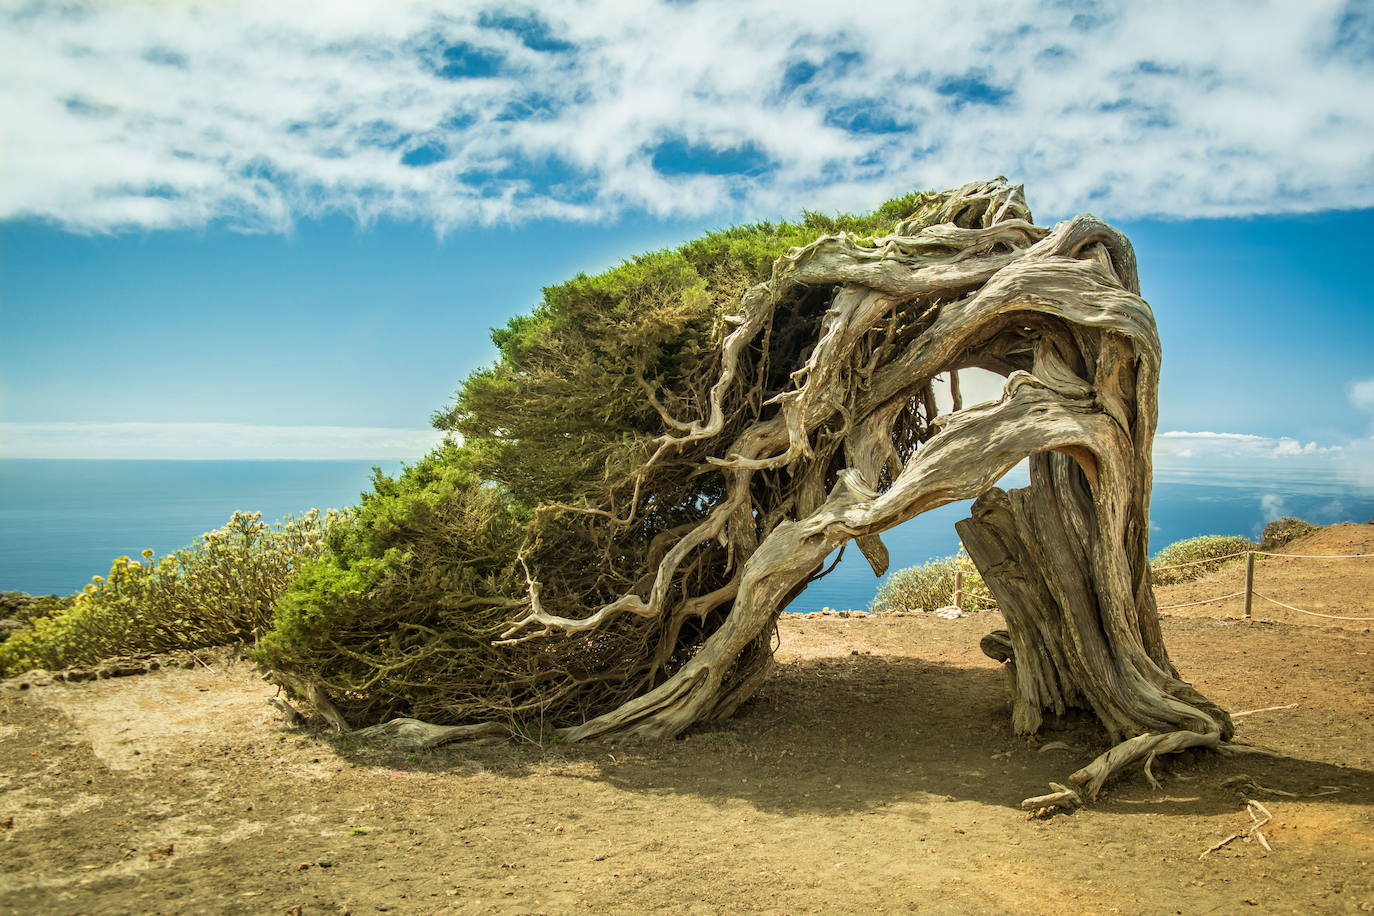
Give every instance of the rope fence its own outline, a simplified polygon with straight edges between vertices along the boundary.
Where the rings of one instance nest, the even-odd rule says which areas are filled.
[[[1186,603],[1163,606],[1158,606],[1157,610],[1165,610],[1181,608],[1201,605],[1242,596],[1246,593],[1242,590],[1226,595]]]
[[[1193,563],[1157,568],[1161,570],[1219,562],[1244,555],[1246,559],[1245,566],[1245,586],[1241,591],[1202,600],[1158,607],[1160,611],[1201,605],[1240,597],[1244,598],[1244,619],[1252,619],[1253,598],[1258,597],[1269,603],[1300,614],[1327,619],[1363,622],[1373,622],[1374,617],[1362,617],[1328,614],[1293,606],[1258,592],[1254,587],[1254,561],[1257,556],[1291,559],[1322,560],[1374,559],[1374,554],[1338,555],[1305,555],[1260,551],[1245,551]]]
[[[1374,621],[1374,617],[1357,617],[1323,614],[1316,612],[1297,608],[1276,600],[1255,591],[1255,595],[1275,605],[1300,613],[1323,618],[1332,619],[1354,621]]]
[[[1239,551],[1233,553],[1211,558],[1183,563],[1156,567],[1152,566],[1152,570],[1159,571],[1189,567],[1215,563],[1219,563],[1226,560],[1245,555],[1247,551]]]
[[[1292,559],[1325,560],[1374,559],[1374,554],[1336,555],[1304,555],[1259,551],[1241,551],[1217,557],[1153,568],[1158,571],[1218,563],[1242,556],[1246,557],[1245,570],[1245,586],[1242,590],[1223,595],[1190,602],[1159,606],[1160,611],[1197,606],[1244,596],[1244,619],[1252,619],[1252,609],[1253,597],[1258,597],[1269,603],[1297,613],[1327,619],[1363,622],[1374,622],[1374,617],[1361,617],[1327,614],[1296,607],[1260,593],[1254,589],[1254,560],[1256,556]],[[963,598],[968,597],[993,605],[997,604],[996,600],[965,591],[963,587],[964,571],[956,571],[952,605],[959,607]]]
[[[1260,551],[1253,551],[1254,555],[1274,557],[1304,559],[1359,559],[1374,558],[1374,554],[1348,555],[1302,555],[1275,553]]]

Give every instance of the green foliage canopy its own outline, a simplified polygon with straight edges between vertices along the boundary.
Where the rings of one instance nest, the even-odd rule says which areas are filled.
[[[545,290],[540,304],[492,333],[500,354],[494,364],[469,375],[434,425],[454,435],[449,442],[393,479],[379,473],[354,517],[331,532],[321,559],[306,565],[279,605],[274,629],[263,641],[257,658],[276,678],[295,690],[319,690],[349,720],[362,724],[402,715],[439,723],[539,716],[563,725],[601,712],[665,679],[728,614],[728,602],[684,623],[628,617],[578,636],[496,647],[493,643],[535,589],[544,609],[577,619],[618,596],[647,590],[645,571],[672,535],[700,522],[724,494],[718,476],[698,473],[707,455],[739,427],[764,415],[767,399],[788,386],[828,302],[802,298],[781,305],[729,393],[733,426],[645,467],[667,425],[699,418],[721,371],[722,342],[746,290],[769,277],[779,256],[827,235],[883,236],[904,220],[935,222],[945,196],[919,193],[896,199],[862,217],[806,213],[798,222],[760,223],[715,231],[675,249],[641,255],[597,276],[580,275]],[[726,549],[706,543],[673,586],[677,594],[705,594],[721,587],[732,557]]]

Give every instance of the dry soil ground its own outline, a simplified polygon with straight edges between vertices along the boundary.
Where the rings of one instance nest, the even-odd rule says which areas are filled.
[[[241,662],[0,694],[0,913],[561,913],[565,912],[764,913],[1116,913],[1357,912],[1374,910],[1374,635],[1370,623],[1321,620],[1234,622],[1203,606],[1164,620],[1175,663],[1203,691],[1234,711],[1298,704],[1241,717],[1241,738],[1281,750],[1282,758],[1173,757],[1159,791],[1134,775],[1116,784],[1090,810],[1030,821],[1015,806],[1102,749],[1091,728],[1067,724],[1042,736],[1077,748],[1047,751],[1010,733],[1003,674],[977,650],[978,637],[1001,622],[993,612],[951,622],[930,617],[785,618],[775,674],[757,699],[732,720],[669,743],[637,747],[505,745],[402,755],[290,727],[263,700],[272,692]],[[1309,584],[1270,575],[1273,597],[1350,616],[1374,616],[1369,562]],[[1321,533],[1300,552],[1374,553],[1374,526],[1341,526]],[[1200,858],[1210,846],[1251,826],[1245,798],[1258,799],[1274,816],[1263,832],[1273,848],[1242,838]],[[1161,604],[1220,593],[1237,573],[1226,570],[1161,595]]]

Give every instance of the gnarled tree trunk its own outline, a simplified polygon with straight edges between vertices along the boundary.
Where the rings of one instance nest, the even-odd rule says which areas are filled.
[[[1014,688],[1014,729],[1034,733],[1045,710],[1089,709],[1115,738],[1156,734],[1094,764],[1073,778],[1091,796],[1110,773],[1134,759],[1192,744],[1216,746],[1232,736],[1228,715],[1178,678],[1163,645],[1150,585],[1146,541],[1160,348],[1152,313],[1139,294],[1133,251],[1123,236],[1092,216],[1081,216],[1049,230],[1033,224],[1020,189],[999,180],[966,186],[939,199],[939,212],[903,223],[888,237],[872,240],[828,235],[777,260],[771,279],[748,290],[721,343],[718,375],[703,398],[669,401],[696,414],[676,417],[647,383],[646,393],[665,429],[618,507],[590,509],[613,525],[628,525],[652,500],[640,483],[668,460],[719,479],[718,496],[698,522],[661,535],[640,586],[582,616],[559,616],[542,608],[536,570],[531,576],[527,612],[503,634],[506,644],[585,635],[632,614],[659,627],[654,671],[642,693],[563,732],[568,739],[675,736],[694,722],[729,714],[755,691],[766,670],[777,616],[838,546],[853,538],[879,574],[887,567],[881,532],[950,501],[980,497],[959,532],[1006,615]],[[777,391],[758,366],[784,311],[813,332]],[[1007,377],[998,401],[963,405],[956,373],[972,367]],[[672,662],[684,625],[716,621],[688,658]],[[1031,486],[1007,494],[993,484],[1027,456],[1031,461]],[[947,383],[955,410],[939,416],[933,390]],[[694,588],[703,564],[716,564],[708,590]],[[1068,788],[1051,803],[1071,803],[1079,794]],[[794,318],[820,306],[811,326]]]

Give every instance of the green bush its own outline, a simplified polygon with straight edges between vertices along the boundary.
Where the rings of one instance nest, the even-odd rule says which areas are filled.
[[[394,478],[378,475],[354,518],[330,535],[324,556],[307,566],[280,602],[275,625],[255,655],[274,680],[328,701],[350,722],[365,724],[400,715],[443,723],[534,718],[561,724],[586,721],[670,676],[730,613],[728,601],[678,621],[624,614],[591,631],[494,647],[510,620],[527,612],[526,591],[537,581],[541,610],[576,619],[627,594],[646,594],[645,571],[664,540],[699,523],[725,495],[719,477],[689,473],[774,405],[768,399],[791,385],[799,345],[815,337],[832,293],[800,286],[775,304],[768,323],[730,381],[727,406],[731,421],[711,439],[690,439],[644,471],[666,424],[701,417],[722,369],[722,346],[747,290],[771,276],[777,258],[826,234],[881,236],[905,218],[935,222],[946,196],[916,194],[894,200],[865,217],[806,214],[797,222],[761,223],[717,231],[671,250],[647,253],[596,276],[581,275],[546,289],[535,308],[492,332],[499,358],[467,378],[433,424],[458,437]],[[726,585],[732,560],[729,545],[707,539],[681,568],[672,593],[708,594]]]
[[[540,304],[491,333],[501,355],[495,364],[465,378],[451,406],[434,417],[436,427],[462,434],[465,459],[483,479],[500,482],[512,499],[525,507],[598,497],[609,480],[639,463],[649,440],[663,431],[663,420],[644,393],[646,384],[662,397],[668,412],[691,417],[717,373],[718,343],[747,288],[769,277],[776,258],[823,235],[847,232],[866,237],[886,233],[907,214],[932,206],[939,197],[917,193],[889,201],[872,214],[828,216],[808,211],[800,222],[765,222],[721,229],[674,249],[645,253],[595,277],[583,274],[544,290]]]
[[[274,606],[302,562],[319,555],[325,531],[339,520],[333,512],[325,517],[316,510],[273,527],[261,522],[260,513],[236,512],[226,526],[202,536],[200,543],[156,559],[148,549],[138,561],[123,555],[115,560],[107,577],[98,576],[67,605],[45,616],[35,617],[0,646],[0,677],[38,668],[52,669],[95,662],[111,656],[250,642],[269,628]]]
[[[470,471],[459,447],[443,446],[393,479],[377,471],[373,486],[353,516],[330,530],[324,555],[304,565],[297,580],[280,601],[274,625],[254,654],[260,663],[284,676],[289,687],[293,674],[326,688],[338,709],[360,721],[398,714],[441,719],[494,713],[489,697],[498,696],[507,702],[528,692],[506,657],[490,646],[517,608],[525,586],[518,560],[525,518],[511,510],[502,492]]]
[[[11,591],[0,594],[0,641],[5,639],[15,630],[37,618],[49,616],[70,606],[75,599],[74,595],[64,597],[52,594],[37,596],[17,591]]]
[[[1262,532],[1260,545],[1264,550],[1272,551],[1308,534],[1318,530],[1318,526],[1303,520],[1291,517],[1282,517],[1266,525]]]
[[[974,597],[992,598],[990,592],[969,556],[961,550],[957,555],[894,571],[883,580],[870,606],[870,611],[931,611],[951,604],[954,592],[956,572],[964,572],[963,588],[964,596],[960,604],[961,610],[973,611],[996,606],[986,601],[981,601]]]
[[[1179,541],[1169,545],[1157,553],[1151,562],[1153,582],[1158,586],[1169,585],[1196,579],[1228,563],[1242,560],[1245,552],[1259,549],[1260,545],[1241,536],[1217,535],[1205,535]],[[1169,569],[1180,564],[1196,564]]]

